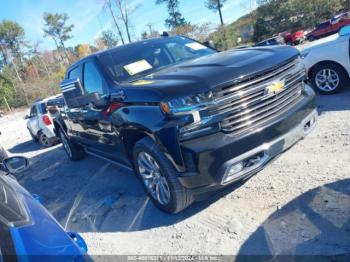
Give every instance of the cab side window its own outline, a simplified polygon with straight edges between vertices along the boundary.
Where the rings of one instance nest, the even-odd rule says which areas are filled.
[[[37,110],[36,105],[33,105],[31,108],[30,113],[30,117],[36,117],[37,115]]]
[[[79,71],[80,67],[78,66],[74,68],[68,73],[68,79],[73,79],[80,78],[80,69]]]
[[[103,80],[101,75],[96,66],[93,62],[86,62],[85,64],[84,62],[83,77],[83,83],[85,91],[85,92],[90,93],[94,93],[103,94]]]

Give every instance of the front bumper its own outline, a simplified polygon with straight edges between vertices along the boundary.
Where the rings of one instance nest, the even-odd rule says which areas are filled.
[[[188,172],[181,175],[179,179],[182,184],[195,195],[198,195],[221,188],[234,182],[253,175],[259,171],[272,159],[306,136],[314,127],[318,113],[315,108],[315,93],[311,91],[296,107],[280,116],[280,117],[270,124],[242,137],[235,137],[229,134],[219,133],[209,136],[186,142],[181,145]],[[231,166],[243,161],[244,162],[256,157],[259,159],[255,162],[227,179],[227,172]]]

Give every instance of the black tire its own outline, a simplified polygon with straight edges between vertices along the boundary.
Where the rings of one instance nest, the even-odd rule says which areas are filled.
[[[311,42],[315,40],[315,37],[314,36],[310,36],[306,38],[308,39],[307,40]]]
[[[85,152],[82,146],[76,144],[68,138],[64,132],[60,129],[59,132],[63,147],[69,159],[73,161],[77,161],[83,159],[85,155]]]
[[[326,95],[334,94],[340,91],[341,91],[341,89],[345,87],[349,77],[348,76],[345,70],[340,65],[333,63],[326,63],[315,66],[311,71],[310,80],[312,85],[316,91],[317,91],[321,94]],[[325,88],[320,87],[316,80],[317,75],[323,71],[324,70],[328,70],[328,69],[337,74],[337,76],[339,79],[338,83],[334,89],[330,90],[325,90]]]
[[[51,142],[50,140],[44,133],[40,131],[38,134],[38,141],[41,145],[45,147],[49,147],[53,146],[52,140]]]
[[[134,145],[133,156],[133,162],[135,171],[138,177],[142,183],[151,200],[159,209],[168,213],[177,213],[181,211],[187,207],[193,202],[193,198],[189,191],[183,187],[179,181],[177,172],[172,164],[166,157],[162,151],[156,143],[150,138],[147,137],[142,139]],[[144,181],[141,176],[138,161],[138,157],[141,152],[149,154],[157,163],[160,168],[160,173],[165,179],[169,187],[170,195],[170,200],[168,204],[164,205],[162,204],[150,194],[145,185]]]
[[[6,151],[3,147],[0,146],[0,162],[1,164],[4,160],[5,159],[9,156],[8,155]]]

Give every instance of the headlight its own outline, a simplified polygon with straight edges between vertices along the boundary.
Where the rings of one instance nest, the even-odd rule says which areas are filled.
[[[166,113],[178,114],[185,113],[192,111],[197,111],[205,108],[208,107],[213,100],[213,95],[211,91],[206,93],[198,94],[192,96],[188,96],[180,98],[173,99],[167,102],[162,102],[161,105],[162,110]]]
[[[160,105],[162,111],[168,114],[187,117],[186,123],[184,125],[180,125],[179,136],[181,140],[187,139],[205,134],[208,134],[217,131],[219,127],[218,123],[212,123],[212,117],[204,115],[203,114],[207,109],[214,105],[213,93],[211,91],[204,93],[173,99],[166,102],[162,102]]]

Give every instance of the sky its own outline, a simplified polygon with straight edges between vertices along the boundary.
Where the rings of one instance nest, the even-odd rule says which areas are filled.
[[[66,46],[75,46],[78,44],[86,43],[93,44],[96,38],[100,36],[102,31],[111,29],[115,31],[112,19],[107,11],[103,10],[102,5],[103,0],[0,0],[0,20],[6,19],[16,21],[25,29],[26,37],[31,43],[39,43],[39,50],[49,50],[55,48],[53,40],[48,38],[44,38],[43,31],[43,12],[50,12],[67,13],[69,16],[68,24],[75,24],[71,34],[74,37],[66,42]],[[152,24],[153,29],[161,32],[167,30],[164,21],[168,15],[166,5],[155,5],[156,0],[129,0],[131,6],[137,6],[137,8],[130,18],[132,27],[132,36],[133,40],[139,39],[142,32],[148,30],[147,24]],[[209,22],[215,25],[219,24],[219,14],[207,9],[204,4],[205,0],[179,0],[179,8],[185,19],[194,24]],[[222,9],[225,24],[226,23],[231,23],[248,12],[250,3],[256,1],[244,0],[227,0]]]

